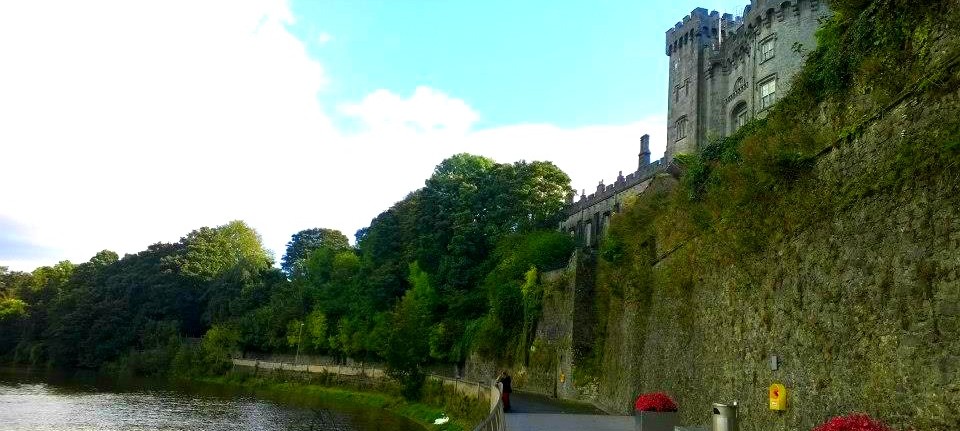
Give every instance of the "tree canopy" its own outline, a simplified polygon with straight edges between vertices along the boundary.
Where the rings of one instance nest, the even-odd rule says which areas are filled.
[[[537,272],[563,266],[573,248],[570,238],[554,230],[570,188],[568,176],[549,162],[498,163],[480,156],[459,153],[441,162],[424,185],[374,218],[368,227],[357,232],[355,248],[341,232],[327,228],[307,228],[292,235],[278,270],[256,231],[241,221],[193,230],[175,243],[157,243],[140,252],[122,257],[105,249],[83,263],[64,262],[25,273],[0,268],[0,356],[14,361],[86,368],[121,367],[146,375],[168,369],[201,366],[219,370],[235,351],[323,353],[343,358],[387,360],[392,373],[414,392],[423,373],[422,366],[431,361],[462,362],[472,350],[496,356],[521,349],[539,312]],[[203,337],[199,350],[192,353],[184,339]]]

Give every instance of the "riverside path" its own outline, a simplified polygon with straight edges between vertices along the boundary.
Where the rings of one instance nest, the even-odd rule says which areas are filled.
[[[590,405],[586,404],[558,400],[536,395],[520,392],[514,392],[511,396],[512,412],[505,415],[507,431],[552,431],[583,430],[606,431],[625,431],[634,429],[634,420],[632,416],[621,416],[607,415]]]
[[[589,404],[555,399],[539,395],[515,391],[511,396],[512,411],[504,415],[506,430],[511,431],[572,431],[576,430],[609,431],[626,431],[634,429],[633,416],[622,416],[608,415]],[[233,364],[237,366],[265,370],[280,370],[313,373],[327,373],[345,376],[357,376],[362,375],[370,377],[381,378],[385,376],[383,370],[373,367],[359,367],[353,366],[292,364],[280,362],[234,359]],[[466,394],[480,396],[481,388],[473,389],[475,385],[439,376],[432,376]]]

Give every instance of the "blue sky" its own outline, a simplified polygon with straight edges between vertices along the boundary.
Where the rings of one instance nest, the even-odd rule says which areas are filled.
[[[518,123],[545,122],[571,127],[599,124],[620,124],[665,111],[667,58],[663,50],[664,31],[698,5],[738,12],[748,3],[741,1],[672,2],[606,1],[523,2],[499,0],[478,2],[454,1],[296,1],[291,4],[298,21],[290,30],[307,43],[310,54],[323,61],[334,83],[328,90],[333,98],[355,99],[382,87],[398,92],[410,91],[415,85],[426,85],[450,92],[484,114],[477,127],[493,127]]]
[[[501,162],[549,159],[570,175],[574,189],[591,191],[602,181],[636,170],[641,135],[650,133],[654,159],[662,154],[665,136],[667,58],[664,54],[664,32],[697,6],[740,13],[747,2],[722,0],[657,2],[619,1],[444,1],[172,0],[161,2],[118,0],[62,1],[48,2],[0,2],[0,186],[0,265],[23,271],[65,260],[84,262],[102,249],[131,254],[159,241],[172,242],[196,228],[243,220],[257,229],[278,260],[291,234],[312,227],[337,228],[350,237],[383,210],[419,187],[441,160],[460,151],[483,155]]]

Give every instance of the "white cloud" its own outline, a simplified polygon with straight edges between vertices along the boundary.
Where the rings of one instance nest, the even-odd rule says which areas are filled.
[[[289,235],[308,227],[333,227],[350,236],[377,214],[421,185],[439,161],[458,152],[473,152],[504,162],[519,160],[552,160],[571,175],[575,188],[592,190],[602,177],[609,183],[619,170],[634,171],[641,134],[651,133],[656,153],[663,153],[663,118],[650,118],[631,124],[570,129],[530,124],[475,131],[479,114],[464,101],[428,87],[418,87],[407,97],[380,89],[357,103],[338,105],[339,112],[356,118],[364,127],[349,134],[336,129],[324,109],[323,90],[328,80],[320,63],[308,56],[304,44],[285,29],[293,18],[284,1],[224,1],[176,1],[159,3],[119,1],[58,2],[53,8],[37,2],[4,2],[0,4],[0,147],[2,157],[0,215],[22,227],[21,237],[50,254],[46,260],[33,256],[0,256],[0,265],[23,270],[65,259],[84,262],[102,248],[132,254],[157,241],[175,241],[192,229],[242,219],[258,230],[279,259]]]
[[[283,184],[308,181],[314,176],[301,163],[316,158],[337,138],[315,97],[327,82],[321,65],[308,57],[301,42],[285,30],[291,18],[284,2],[94,2],[58,2],[54,8],[39,2],[3,2],[0,14],[0,138],[5,167],[0,171],[0,183],[5,184],[1,213],[35,228],[34,244],[61,246],[70,260],[84,260],[104,247],[132,253],[155,241],[172,241],[197,226],[219,224],[237,217],[259,222],[265,237],[271,239],[270,221],[298,218],[282,209],[283,203],[295,199]]]
[[[446,131],[456,133],[463,133],[469,130],[479,118],[478,114],[465,102],[428,87],[421,86],[416,88],[412,96],[406,99],[386,90],[378,90],[369,95],[361,103],[340,105],[340,111],[349,116],[356,117],[363,121],[368,129],[379,130],[387,129],[393,131],[400,129],[409,128],[422,132]]]
[[[326,32],[322,32],[317,38],[317,42],[321,45],[327,44],[329,42],[333,39],[332,35]]]

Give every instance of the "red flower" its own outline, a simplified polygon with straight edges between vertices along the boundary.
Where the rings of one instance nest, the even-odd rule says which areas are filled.
[[[635,400],[635,411],[676,412],[678,409],[674,401],[666,394],[661,392],[656,393],[642,394]]]
[[[847,416],[835,417],[814,429],[813,431],[892,431],[889,427],[880,422],[875,420],[864,414],[853,414]]]

